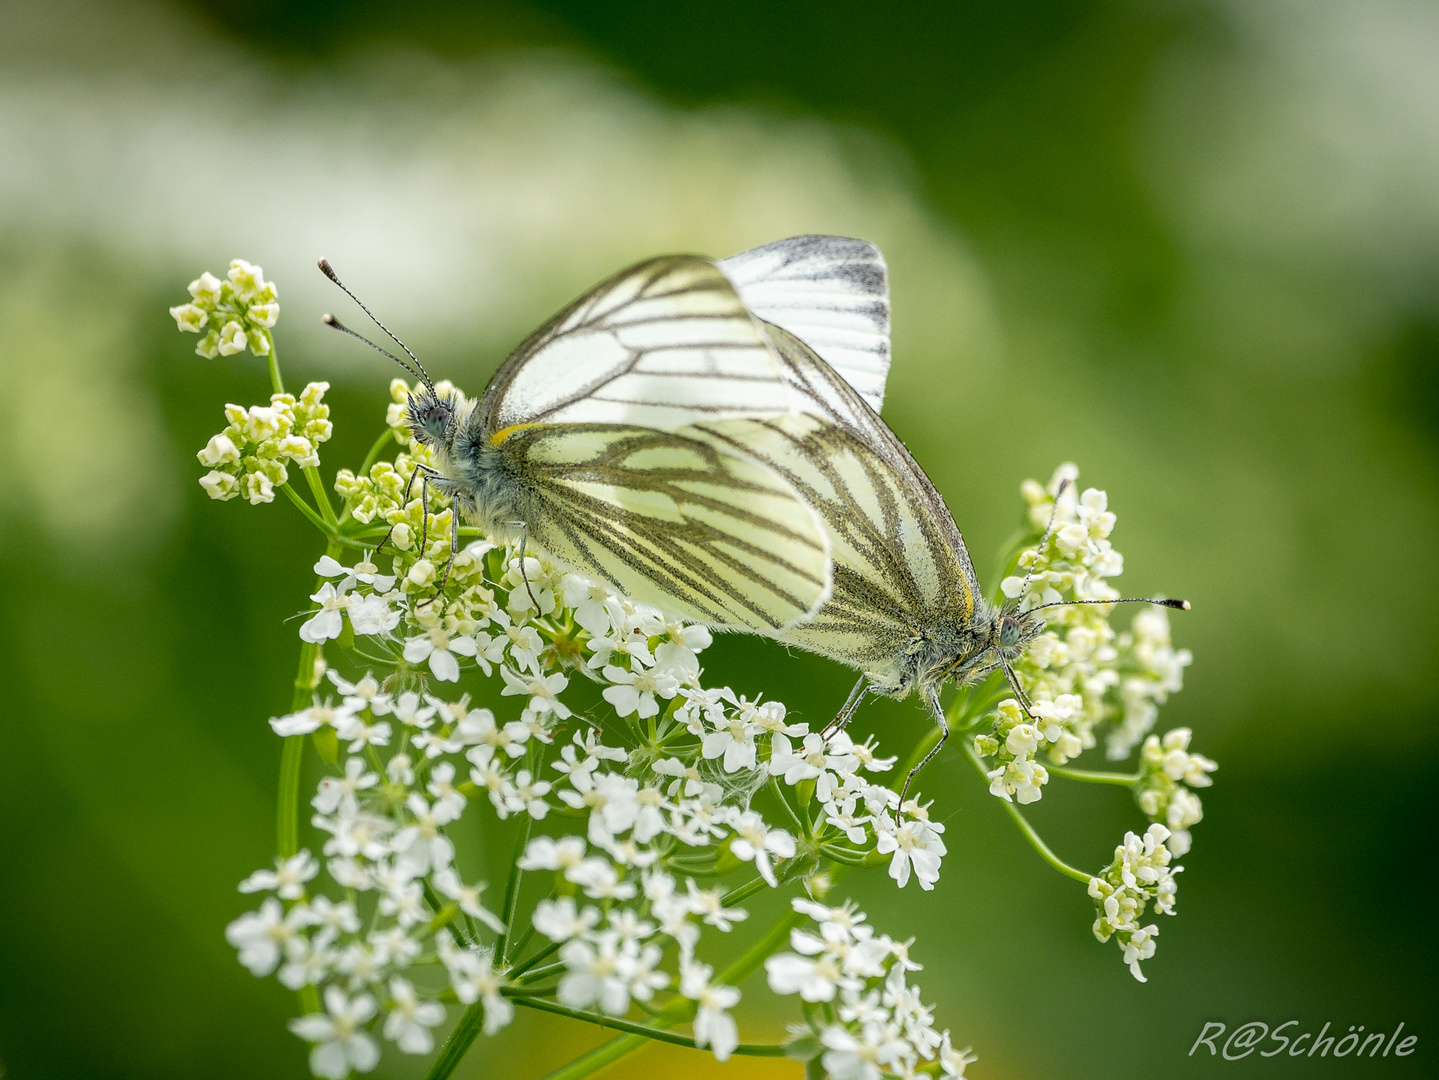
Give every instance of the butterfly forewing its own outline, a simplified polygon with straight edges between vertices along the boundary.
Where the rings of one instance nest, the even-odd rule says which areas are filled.
[[[667,256],[646,261],[605,281],[555,317],[520,346],[495,376],[479,406],[493,432],[524,423],[615,423],[672,431],[707,417],[784,415],[794,410],[794,400],[772,345],[725,275],[711,261],[691,256]]]
[[[559,560],[637,600],[709,625],[775,632],[810,617],[829,594],[828,536],[817,514],[774,469],[748,456],[728,453],[694,431],[664,432],[650,428],[609,424],[542,424],[511,428],[501,439],[502,450],[523,468],[522,485],[543,511],[529,515],[530,538]]]

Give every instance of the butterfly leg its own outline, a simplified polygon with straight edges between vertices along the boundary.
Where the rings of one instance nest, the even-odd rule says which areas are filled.
[[[409,480],[406,485],[402,505],[408,504],[412,487],[417,476],[423,476],[422,485],[422,507],[427,506],[424,496],[425,492],[425,485],[430,475],[435,474],[436,471],[427,466],[416,463]],[[375,549],[377,553],[390,539],[396,525],[392,525]],[[423,541],[420,549],[423,554]]]
[[[442,595],[458,551],[459,545],[459,514],[452,511],[452,520],[449,555],[436,587],[434,594],[418,606],[423,607],[432,603]]]
[[[837,716],[822,730],[821,735],[826,740],[843,729],[852,718],[863,698],[864,692],[867,687],[867,678],[862,676],[851,691]]]
[[[1007,662],[1001,661],[1000,664],[1011,687],[1014,691],[1023,711],[1031,720],[1035,720],[1032,711],[1032,702],[1024,690],[1012,668]]]
[[[926,695],[926,699],[933,715],[940,728],[941,734],[937,742],[917,765],[909,771],[900,793],[899,803],[895,808],[895,820],[898,821],[900,810],[907,796],[908,791],[914,778],[943,747],[950,734],[937,691],[931,690]]]
[[[525,564],[527,540],[527,524],[522,521],[505,523],[511,525],[518,525],[521,530],[521,540],[519,554],[520,568],[526,591],[535,608],[537,615],[542,614],[540,605],[535,597],[528,580]]]

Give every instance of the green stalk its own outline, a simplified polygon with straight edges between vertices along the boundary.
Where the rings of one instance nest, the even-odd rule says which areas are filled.
[[[1055,855],[1014,804],[1008,800],[1001,800],[1003,806],[1022,833],[1043,859],[1060,872],[1087,885],[1093,876],[1069,865],[1061,860]],[[974,750],[971,741],[966,739],[962,741],[963,750],[982,778],[988,779],[984,764]]]
[[[277,394],[285,393],[278,362],[273,333],[267,330],[265,334],[270,346],[267,358],[268,370],[273,392]]]
[[[463,1012],[460,1019],[441,1049],[427,1076],[427,1080],[444,1080],[450,1076],[463,1058],[483,1027],[484,1015],[482,1001],[476,1001]]]
[[[285,738],[282,750],[277,809],[277,851],[282,858],[292,857],[299,850],[298,833],[299,792],[305,735],[295,735]],[[308,707],[318,683],[316,664],[320,647],[317,643],[302,642],[292,701],[291,711],[296,712]],[[340,545],[331,537],[325,553],[333,558],[340,554]],[[319,577],[316,586],[317,591],[324,579]]]
[[[1104,771],[1081,770],[1058,766],[1049,765],[1045,767],[1050,774],[1073,780],[1092,783],[1108,784],[1131,787],[1140,780],[1139,774],[1127,774]]]
[[[334,528],[304,500],[288,481],[279,487],[295,505],[327,538],[334,539]]]
[[[551,1001],[507,990],[502,991],[517,1004],[530,1008],[568,1017],[604,1027],[627,1032],[648,1040],[663,1042],[695,1049],[704,1049],[696,1044],[693,1038],[648,1025],[638,1023],[586,1010],[575,1010]],[[774,1057],[783,1056],[784,1048],[779,1044],[739,1044],[732,1053],[740,1055]]]

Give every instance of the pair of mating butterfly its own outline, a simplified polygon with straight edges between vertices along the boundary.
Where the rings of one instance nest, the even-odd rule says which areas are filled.
[[[690,255],[649,259],[602,282],[536,331],[505,361],[480,399],[463,403],[438,392],[414,354],[377,321],[414,364],[392,357],[425,385],[408,401],[409,428],[439,462],[439,474],[428,480],[496,541],[537,545],[560,563],[631,598],[715,628],[758,633],[839,660],[863,673],[831,730],[846,723],[867,692],[901,698],[917,689],[942,730],[941,740],[907,777],[904,788],[949,736],[938,693],[949,680],[964,686],[999,668],[1026,702],[1010,666],[1045,625],[1037,609],[997,608],[984,599],[960,532],[933,484],[879,415],[889,363],[889,304],[886,266],[878,249],[862,240],[801,235],[717,261]],[[320,269],[345,288],[324,260]]]

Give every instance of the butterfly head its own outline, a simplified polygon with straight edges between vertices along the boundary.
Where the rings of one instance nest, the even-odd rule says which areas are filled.
[[[408,425],[417,442],[438,450],[446,450],[453,441],[459,404],[454,394],[449,392],[440,392],[428,385],[410,396],[407,411]]]
[[[989,649],[995,659],[1010,665],[1019,658],[1028,646],[1044,629],[1045,621],[1036,611],[1020,611],[1017,604],[1010,604],[996,612],[993,619]]]

